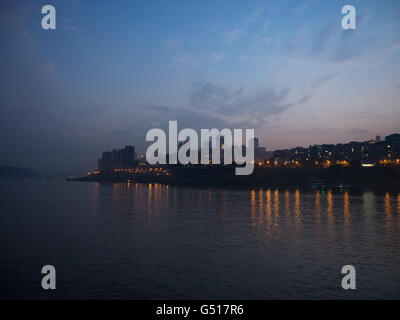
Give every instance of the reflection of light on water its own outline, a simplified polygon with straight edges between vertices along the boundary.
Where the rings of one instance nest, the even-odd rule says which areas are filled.
[[[298,189],[297,189],[295,193],[295,211],[296,225],[297,229],[301,224],[302,223],[301,218],[301,212],[300,208],[301,204],[300,203],[300,193]]]
[[[279,192],[277,188],[274,193],[274,226],[277,227],[279,226]]]
[[[278,221],[279,215],[279,191],[277,190],[274,191],[273,196],[270,189],[265,190],[261,189],[259,191],[251,190],[250,195],[251,217],[251,223],[252,227],[256,229],[268,238],[271,238],[279,236],[279,225]]]
[[[271,217],[270,216],[272,212],[271,205],[271,192],[269,188],[266,193],[267,201],[267,216]]]
[[[165,189],[163,190],[165,190],[165,194],[166,206],[168,209],[169,205],[169,185],[165,185]]]
[[[254,190],[252,190],[251,193],[251,215],[252,225],[254,226],[256,225],[255,218],[256,218],[255,213],[256,198],[256,194]]]
[[[269,188],[266,193],[267,198],[266,215],[266,219],[267,225],[269,228],[272,223],[271,216],[272,212],[271,203],[271,192]]]
[[[301,211],[300,213],[300,194],[299,190],[296,190],[295,195],[295,212],[296,216],[300,215]]]
[[[285,212],[286,216],[289,216],[290,214],[290,194],[288,190],[286,190],[285,193]]]
[[[344,194],[343,201],[344,211],[345,225],[347,226],[349,223],[350,216],[349,199],[349,195],[347,191]]]
[[[152,212],[152,186],[151,182],[148,186],[148,213],[151,214]]]
[[[386,191],[385,198],[385,212],[387,216],[391,216],[391,201],[390,194],[387,192]]]
[[[274,214],[275,216],[279,216],[279,192],[277,188],[274,193]]]
[[[363,195],[363,206],[365,213],[365,222],[367,231],[372,231],[374,224],[373,217],[374,219],[375,209],[375,201],[374,194],[371,192],[365,192]]]
[[[158,183],[156,183],[154,184],[153,195],[153,207],[156,213],[157,212],[158,212],[160,201],[160,188]]]
[[[320,211],[321,213],[320,206],[320,192],[318,189],[315,194],[315,212],[317,224],[319,227],[321,222]]]
[[[392,216],[391,199],[390,194],[387,192],[386,191],[384,201],[385,213],[386,227],[389,232],[391,231],[391,220]]]
[[[397,211],[398,215],[397,218],[399,226],[400,226],[400,195],[399,193],[397,200]]]
[[[328,206],[327,207],[327,212],[329,225],[331,225],[331,227],[334,223],[333,208],[333,198],[332,191],[330,190],[328,191],[327,202]]]
[[[250,194],[251,216],[251,223],[252,227],[256,229],[265,237],[270,238],[279,237],[279,225],[278,221],[279,215],[279,190],[274,190],[273,195],[270,189],[265,190],[261,189],[259,191],[251,190]]]
[[[258,221],[261,225],[263,222],[262,218],[263,214],[263,193],[262,189],[260,189],[259,194],[259,221]]]

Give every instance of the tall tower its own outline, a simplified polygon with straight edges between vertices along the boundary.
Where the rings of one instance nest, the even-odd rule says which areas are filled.
[[[254,147],[256,150],[259,146],[259,140],[256,136],[253,141],[254,141]]]

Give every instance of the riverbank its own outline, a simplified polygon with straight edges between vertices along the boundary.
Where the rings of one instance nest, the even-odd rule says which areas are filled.
[[[323,188],[366,188],[377,189],[381,188],[390,189],[400,189],[400,169],[396,167],[383,167],[363,168],[341,167],[319,168],[310,167],[298,168],[256,168],[251,176],[238,176],[234,175],[233,167],[226,167],[220,166],[220,168],[204,166],[179,166],[177,167],[170,167],[169,170],[163,170],[163,173],[157,172],[131,172],[117,171],[99,172],[82,177],[72,178],[68,178],[69,181],[111,182],[112,183],[125,182],[152,183],[186,185],[219,186],[227,186],[235,188],[245,188],[262,186],[277,187],[308,187],[320,189]]]

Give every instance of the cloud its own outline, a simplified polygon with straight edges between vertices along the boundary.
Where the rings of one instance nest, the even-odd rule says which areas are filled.
[[[274,9],[273,1],[267,3],[261,2],[256,2],[256,5],[246,14],[240,19],[237,25],[232,29],[222,33],[222,36],[226,44],[230,45],[238,40],[247,36],[250,27],[256,25],[258,29],[262,30],[264,32],[268,30],[272,20],[263,18],[264,20],[262,27],[258,25],[264,12],[272,12]],[[277,2],[280,6],[284,1],[281,0]]]
[[[391,58],[395,53],[400,50],[400,41],[397,41],[387,46],[380,50],[379,51],[375,58],[368,61],[372,64],[375,65],[376,65],[380,64]]]
[[[270,44],[272,42],[272,38],[268,36],[264,37],[260,39],[261,43],[262,43],[266,45]]]
[[[342,47],[342,49],[337,51],[333,57],[332,56],[332,61],[340,63],[347,63],[352,61],[359,57],[364,53],[362,49],[359,49],[359,48],[355,50],[351,48],[346,48]]]
[[[224,87],[217,85],[210,81],[208,82],[200,82],[194,89],[190,95],[190,101],[191,105],[198,109],[203,110],[213,111],[217,112],[222,111],[228,107],[236,102],[240,98],[242,93],[242,89],[230,90]]]
[[[236,89],[232,89],[210,82],[199,82],[193,89],[189,96],[189,107],[183,108],[152,104],[137,106],[133,106],[127,110],[123,117],[127,121],[108,131],[109,137],[115,141],[119,141],[121,144],[130,142],[136,144],[139,148],[143,146],[144,137],[146,132],[153,128],[160,128],[167,130],[169,120],[177,120],[180,127],[187,127],[196,129],[207,128],[222,128],[234,126],[239,127],[248,127],[252,125],[259,125],[270,116],[277,116],[287,110],[292,105],[285,102],[289,92],[288,88],[276,90],[271,87],[254,94],[246,94],[242,88]],[[300,103],[305,102],[306,97],[302,100],[295,103]]]
[[[86,37],[83,32],[82,29],[77,26],[72,24],[72,23],[67,20],[65,20],[65,24],[62,27],[65,32],[70,36],[78,40],[82,40],[86,39]]]
[[[190,54],[180,54],[175,56],[174,55],[171,65],[176,66],[181,69],[185,71],[191,70],[199,66],[201,61],[194,56]]]
[[[124,116],[127,120],[123,123],[108,131],[108,135],[110,138],[121,146],[125,144],[134,144],[138,149],[144,151],[146,144],[145,137],[148,130],[155,128],[160,128],[168,132],[168,121],[177,120],[179,129],[190,128],[200,131],[199,130],[203,128],[224,128],[225,124],[221,120],[194,109],[169,107],[169,106],[150,104],[149,105],[135,106],[129,110],[134,110]]]
[[[82,29],[82,24],[83,4],[81,0],[75,0],[61,1],[59,0],[56,7],[57,11],[57,27],[63,30],[67,36],[79,41],[86,40],[87,37],[83,28]]]
[[[241,28],[235,28],[231,30],[223,33],[222,35],[224,39],[224,40],[227,44],[231,44],[238,40],[238,39],[243,38],[246,34],[246,32]]]
[[[400,41],[395,41],[388,45],[384,45],[380,44],[378,39],[372,39],[356,47],[343,43],[337,50],[332,59],[333,62],[337,62],[341,64],[349,64],[371,66],[375,66],[384,63],[400,50]]]
[[[316,79],[314,82],[314,88],[316,88],[324,85],[328,83],[333,80],[339,76],[339,73],[332,73]]]
[[[267,31],[269,28],[271,24],[271,19],[270,21],[269,19],[265,21],[262,29],[263,31]]]
[[[311,55],[316,56],[323,52],[327,44],[327,43],[331,36],[334,30],[334,26],[333,24],[329,24],[318,32],[314,37],[311,49]]]
[[[301,14],[306,11],[309,7],[317,3],[320,0],[304,0],[306,1],[302,1],[300,5],[296,8],[295,9],[295,13],[297,14]]]
[[[221,62],[227,55],[227,53],[225,52],[217,52],[213,54],[212,53],[211,59],[212,57],[212,62],[216,63],[217,62]]]
[[[265,124],[273,118],[279,116],[293,106],[305,103],[309,100],[310,95],[306,94],[289,102],[289,96],[290,88],[283,88],[279,90],[271,86],[255,93],[246,93],[243,88],[231,89],[214,83],[209,81],[199,83],[193,90],[189,97],[190,105],[199,112],[218,119],[229,125],[246,126],[257,126]]]

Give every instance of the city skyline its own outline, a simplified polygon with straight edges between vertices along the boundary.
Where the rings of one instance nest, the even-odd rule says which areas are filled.
[[[136,1],[117,2],[97,1],[95,6],[87,1],[52,1],[57,11],[57,30],[41,30],[41,8],[47,1],[28,2],[2,1],[0,38],[5,47],[0,54],[4,63],[1,74],[2,98],[0,134],[2,146],[0,164],[32,167],[42,172],[84,170],[92,167],[100,151],[133,143],[141,154],[145,152],[145,133],[152,128],[164,128],[169,120],[178,120],[182,127],[198,128],[255,128],[257,135],[269,151],[313,144],[327,144],[369,140],[379,134],[383,137],[400,130],[400,113],[398,108],[400,80],[397,70],[400,65],[399,3],[395,1],[351,1],[357,10],[357,30],[341,29],[341,8],[347,1],[292,1],[289,6],[286,1],[212,2],[174,1],[167,3]]]
[[[400,165],[400,133],[394,133],[387,136],[383,139],[378,135],[373,139],[365,141],[351,141],[347,143],[343,143],[314,145],[311,144],[307,147],[297,146],[292,148],[284,149],[268,150],[260,144],[258,138],[254,137],[253,141],[254,145],[254,160],[263,164],[278,165],[285,165],[291,162],[297,165],[301,164],[324,165],[339,164],[345,166],[354,165],[358,166],[362,165],[370,167],[379,163],[384,165],[389,164],[393,164]],[[128,145],[122,148],[115,148],[111,151],[104,151],[98,161],[97,170],[128,169],[136,167],[140,164],[146,164],[146,158],[144,154],[137,154],[135,151],[135,146]],[[220,150],[221,163],[223,163],[224,152],[223,142],[221,139],[219,148]],[[178,146],[178,150],[186,143],[181,141]],[[212,153],[211,146],[210,145],[209,156],[211,161]]]

